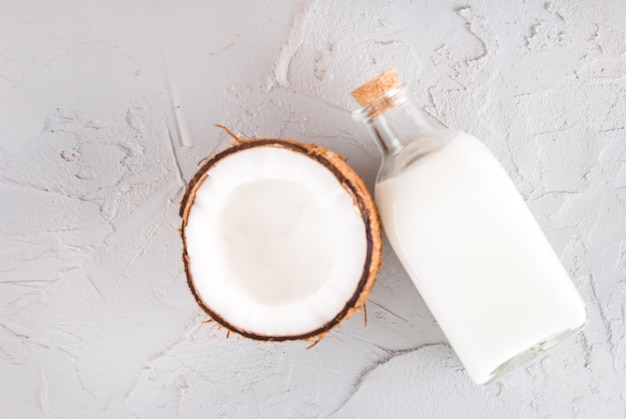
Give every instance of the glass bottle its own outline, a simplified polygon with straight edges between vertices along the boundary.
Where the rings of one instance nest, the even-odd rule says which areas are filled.
[[[382,164],[376,181],[375,198],[388,240],[473,381],[479,384],[492,382],[542,352],[582,329],[587,322],[587,309],[576,288],[507,173],[485,145],[469,134],[433,125],[409,99],[406,85],[401,85],[393,68],[354,91],[353,95],[363,107],[353,113],[353,118],[366,123],[382,154]]]

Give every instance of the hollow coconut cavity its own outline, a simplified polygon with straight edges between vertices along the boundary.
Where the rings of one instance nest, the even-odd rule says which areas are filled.
[[[382,239],[380,221],[372,198],[361,179],[340,156],[323,147],[284,139],[237,139],[237,143],[207,160],[189,183],[181,204],[183,251],[184,264],[189,286],[199,305],[215,320],[230,330],[250,338],[276,341],[320,337],[362,307],[372,287],[381,262]]]

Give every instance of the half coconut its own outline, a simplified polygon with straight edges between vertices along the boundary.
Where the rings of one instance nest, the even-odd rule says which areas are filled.
[[[181,204],[183,257],[189,286],[198,303],[213,319],[232,331],[253,339],[277,341],[321,337],[363,306],[372,287],[381,262],[382,239],[380,222],[373,200],[364,183],[340,156],[323,147],[284,139],[239,139],[228,131],[237,141],[228,148],[207,160],[188,184]]]

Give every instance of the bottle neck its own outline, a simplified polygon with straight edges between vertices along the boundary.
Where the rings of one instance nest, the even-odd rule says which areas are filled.
[[[424,140],[432,141],[433,138],[442,137],[442,127],[435,126],[426,117],[408,98],[406,84],[389,91],[385,95],[368,105],[354,112],[353,117],[356,120],[364,121],[377,144],[383,157],[397,155],[410,144]]]
[[[405,84],[389,91],[383,96],[368,105],[353,113],[353,119],[365,122],[377,144],[383,158],[381,166],[378,173],[377,182],[381,182],[386,179],[398,175],[415,162],[429,154],[440,150],[456,133],[430,121],[408,98]]]

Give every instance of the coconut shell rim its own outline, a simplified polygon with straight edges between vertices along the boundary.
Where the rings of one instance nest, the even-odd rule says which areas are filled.
[[[320,339],[364,306],[366,300],[373,286],[379,269],[382,263],[382,228],[379,215],[372,196],[361,178],[345,161],[341,156],[324,147],[290,139],[254,138],[252,139],[240,140],[222,151],[215,154],[205,161],[188,183],[181,201],[180,212],[182,223],[180,232],[183,243],[183,261],[188,285],[198,305],[215,321],[230,331],[251,339],[262,341],[279,341]],[[295,335],[268,336],[252,332],[236,326],[225,319],[205,304],[195,288],[193,276],[190,270],[185,231],[190,210],[194,203],[196,192],[207,176],[210,169],[221,160],[235,153],[256,147],[266,146],[284,148],[300,153],[315,160],[329,170],[352,197],[354,203],[358,208],[366,229],[366,254],[362,273],[354,293],[335,317],[320,327],[311,331]]]

